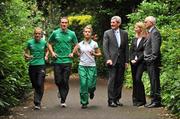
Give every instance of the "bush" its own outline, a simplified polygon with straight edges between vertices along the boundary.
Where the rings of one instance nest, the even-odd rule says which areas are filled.
[[[1,58],[0,65],[0,97],[0,115],[2,114],[11,107],[19,103],[20,100],[24,98],[25,94],[31,89],[31,84],[28,78],[27,68],[27,64],[24,60],[23,55],[23,44],[28,38],[32,37],[33,28],[36,23],[37,26],[38,22],[38,19],[33,19],[32,15],[29,9],[28,3],[26,3],[21,0],[11,0],[13,1],[8,1],[0,3],[0,8],[2,8],[1,14],[0,17],[0,49],[0,60]]]

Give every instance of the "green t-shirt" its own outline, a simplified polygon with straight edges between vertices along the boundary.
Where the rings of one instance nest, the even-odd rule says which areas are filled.
[[[44,65],[45,63],[45,53],[47,46],[47,42],[44,40],[42,39],[38,42],[34,40],[36,39],[31,39],[27,41],[27,49],[29,49],[30,53],[31,56],[32,54],[33,58],[29,61],[29,65]]]
[[[72,51],[74,45],[78,43],[78,42],[75,32],[68,29],[67,30],[66,32],[62,31],[62,29],[60,28],[56,29],[58,30],[53,31],[53,32],[50,36],[48,41],[52,44],[54,52],[58,55],[56,59],[54,59],[53,63],[72,63],[72,59],[69,56],[69,55]]]

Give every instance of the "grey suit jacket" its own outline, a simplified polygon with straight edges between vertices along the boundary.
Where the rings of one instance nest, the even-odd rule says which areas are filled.
[[[153,62],[160,63],[161,54],[160,51],[161,41],[162,43],[160,32],[156,29],[158,28],[154,27],[149,34],[149,35],[144,45],[145,46],[144,51],[144,60],[148,62]]]
[[[113,65],[115,65],[119,56],[120,60],[120,64],[121,63],[123,64],[128,63],[129,55],[128,39],[128,34],[127,32],[120,29],[121,43],[120,47],[118,49],[118,45],[116,37],[114,33],[114,30],[110,29],[111,30],[108,30],[104,32],[103,41],[103,50],[106,62],[108,60],[112,60]]]

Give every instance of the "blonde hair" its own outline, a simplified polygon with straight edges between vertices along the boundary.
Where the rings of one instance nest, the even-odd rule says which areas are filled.
[[[42,28],[38,27],[37,27],[34,29],[34,33],[39,30],[39,32],[40,30],[42,35],[43,35],[43,31]]]
[[[143,22],[137,22],[135,25],[135,27],[139,27],[141,29],[141,33],[140,36],[145,37],[146,37],[147,34],[146,29],[146,28]],[[138,37],[138,34],[136,34],[136,37]]]
[[[84,27],[83,31],[85,31],[85,29],[90,29],[92,34],[93,30],[92,25],[88,25]]]

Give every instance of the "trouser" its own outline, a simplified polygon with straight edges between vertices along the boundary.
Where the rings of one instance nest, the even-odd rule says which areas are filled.
[[[80,103],[86,105],[90,102],[88,102],[89,97],[89,93],[94,93],[94,92],[96,89],[97,73],[96,67],[94,66],[83,66],[79,65],[78,69],[80,81]]]
[[[108,103],[119,101],[119,100],[121,97],[122,90],[124,78],[125,65],[120,64],[122,63],[117,63],[113,66],[109,67],[109,73],[108,88]]]
[[[69,63],[65,63],[63,64],[54,64],[54,70],[55,84],[57,85],[59,93],[60,93],[61,103],[65,103],[67,95],[68,95],[69,89],[69,79],[71,71],[71,65],[73,64]]]
[[[140,63],[138,64],[131,64],[131,68],[133,83],[133,92],[132,96],[133,100],[133,103],[146,103],[145,92],[144,85],[142,81],[142,77],[144,70],[144,63]]]
[[[150,80],[151,88],[151,92],[152,102],[159,103],[161,103],[161,98],[160,89],[161,91],[160,86],[160,70],[158,66],[155,66],[157,65],[153,63],[149,64],[151,63],[147,64],[147,70]]]
[[[32,85],[32,86],[34,89],[34,104],[40,106],[41,102],[44,92],[44,88],[45,72],[45,65],[39,65],[37,66],[29,66],[29,75]]]

